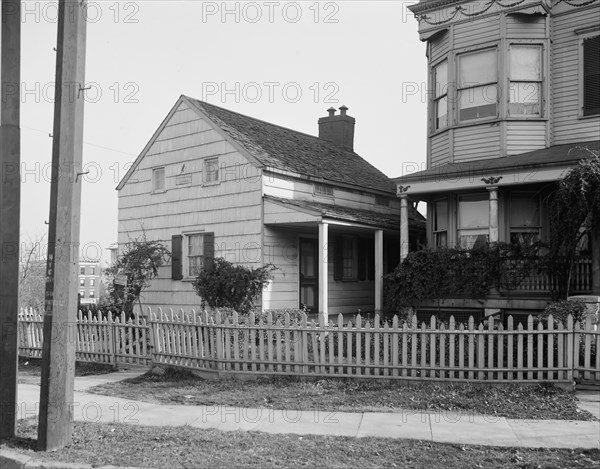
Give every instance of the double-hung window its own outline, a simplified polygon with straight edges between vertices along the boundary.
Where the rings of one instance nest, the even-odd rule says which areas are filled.
[[[434,113],[434,130],[442,129],[448,126],[448,98],[447,94],[448,90],[448,62],[445,60],[433,68],[433,80],[435,84]]]
[[[542,74],[542,47],[538,45],[530,45],[512,44],[509,49],[510,64],[509,79],[510,77],[509,94],[509,112],[510,116],[541,116]]]
[[[459,242],[462,247],[470,249],[487,243],[489,236],[489,199],[485,193],[481,195],[470,195],[460,196],[458,200],[458,232]]]
[[[498,95],[498,63],[496,47],[474,52],[465,53],[458,56],[458,107],[459,113],[458,117],[460,122],[496,117],[498,113],[497,109]]]
[[[219,162],[218,158],[210,158],[205,161],[204,165],[205,177],[205,183],[214,183],[218,182],[220,177],[219,172]]]
[[[187,255],[188,261],[188,277],[196,277],[200,271],[201,272],[203,268],[204,258],[204,234],[193,234],[188,236],[188,251]]]

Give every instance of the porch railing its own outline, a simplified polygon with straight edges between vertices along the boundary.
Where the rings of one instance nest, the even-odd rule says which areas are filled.
[[[591,261],[591,257],[577,257],[573,262],[571,269],[570,284],[569,291],[573,294],[582,294],[590,292],[592,283]],[[547,293],[558,289],[558,280],[546,267],[539,271],[532,273],[525,277],[514,290],[518,292],[532,292]],[[523,260],[509,258],[504,261],[514,266],[515,263],[524,262]],[[565,264],[570,261],[565,258],[563,261]]]

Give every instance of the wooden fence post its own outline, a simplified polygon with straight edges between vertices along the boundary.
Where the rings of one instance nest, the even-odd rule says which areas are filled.
[[[574,352],[573,348],[574,340],[574,331],[573,318],[570,314],[567,319],[567,329],[568,331],[567,336],[566,357],[566,361],[565,365],[567,368],[567,374],[566,379],[572,383],[574,374]]]

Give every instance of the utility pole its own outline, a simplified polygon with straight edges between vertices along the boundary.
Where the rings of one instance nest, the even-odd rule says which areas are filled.
[[[0,439],[15,436],[16,424],[18,349],[17,330],[18,320],[19,235],[20,211],[20,68],[21,0],[2,0],[1,10],[1,79],[0,144],[0,276]]]
[[[85,92],[85,44],[86,40],[85,1],[77,0],[59,0],[59,14],[57,47],[56,78],[49,227],[44,327],[38,444],[39,449],[47,451],[61,448],[70,442],[72,433],[76,329],[78,281],[78,255],[79,245],[82,172],[83,116]]]

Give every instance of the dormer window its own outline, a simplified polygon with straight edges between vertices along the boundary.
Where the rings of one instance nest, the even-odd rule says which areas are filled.
[[[534,45],[522,45],[512,44],[509,49],[510,65],[509,114],[512,116],[541,116],[542,53],[542,46]]]
[[[433,73],[433,77],[435,85],[434,114],[434,129],[437,130],[447,127],[448,123],[448,99],[447,95],[448,87],[448,63],[446,60],[434,67]]]
[[[497,53],[496,48],[467,53],[458,56],[458,97],[459,121],[462,122],[493,117],[497,117],[497,109],[498,93],[497,86],[498,76]]]

